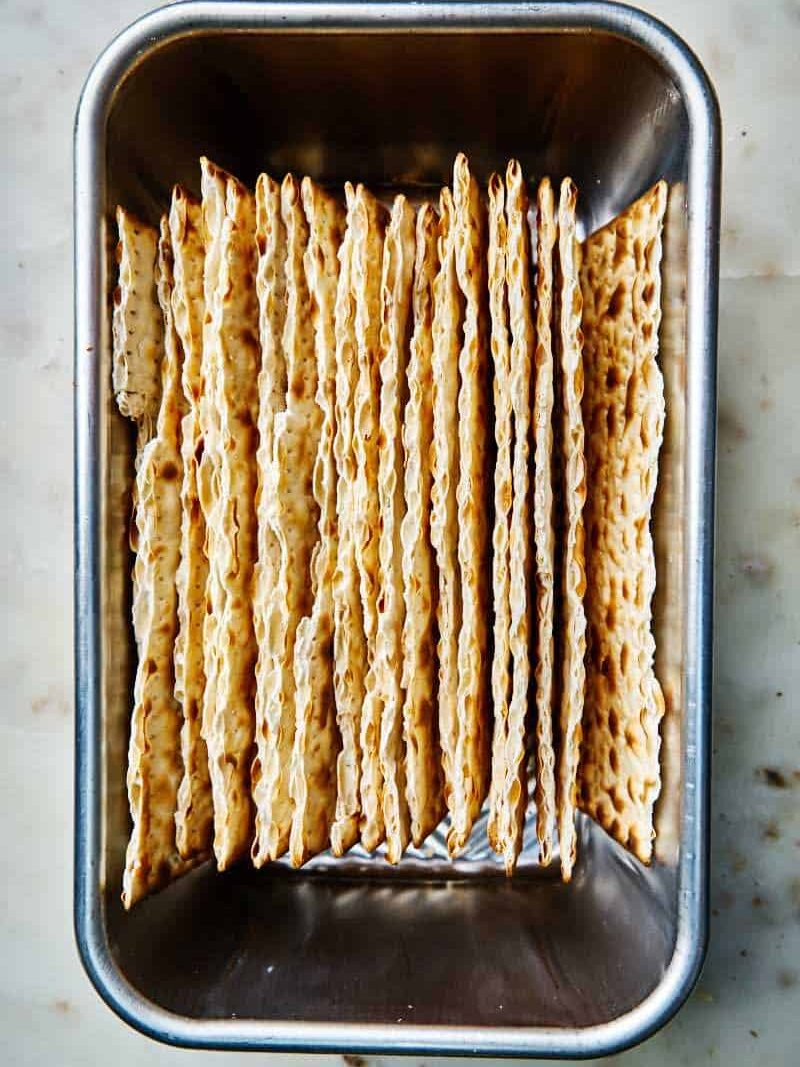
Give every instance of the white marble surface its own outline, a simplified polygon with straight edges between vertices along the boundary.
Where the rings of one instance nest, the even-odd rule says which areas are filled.
[[[615,1058],[626,1065],[796,1063],[800,1001],[800,704],[800,361],[797,320],[800,303],[800,61],[800,4],[792,0],[763,5],[753,0],[661,0],[647,5],[695,46],[718,88],[723,111],[725,168],[721,305],[717,662],[711,950],[699,988],[675,1020],[640,1049]],[[0,1028],[4,1062],[20,1065],[178,1064],[194,1054],[163,1048],[128,1029],[100,1002],[82,972],[73,943],[71,915],[72,733],[72,426],[71,133],[77,95],[92,59],[116,31],[150,6],[146,0],[1,0],[0,5],[0,66],[3,188],[0,333],[0,487],[4,520],[0,526],[0,692],[0,807],[4,846],[0,854]],[[272,1064],[341,1064],[341,1057],[263,1057]],[[215,1054],[209,1063],[253,1063],[245,1055]],[[412,1062],[379,1058],[369,1064]]]

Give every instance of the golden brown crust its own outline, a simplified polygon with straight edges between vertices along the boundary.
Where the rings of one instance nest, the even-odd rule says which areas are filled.
[[[663,379],[656,360],[661,313],[660,296],[661,230],[667,198],[667,183],[659,182],[627,211],[586,241],[580,278],[583,292],[586,365],[585,417],[588,430],[589,475],[587,589],[590,647],[587,668],[587,708],[580,778],[580,807],[645,863],[652,857],[653,806],[659,791],[659,726],[664,710],[664,698],[653,668],[654,641],[651,629],[651,602],[655,584],[655,566],[650,524],[664,421]]]
[[[403,488],[405,460],[402,438],[402,419],[407,393],[406,370],[409,356],[414,255],[414,211],[401,194],[395,200],[385,239],[383,262],[380,346],[379,467],[379,497],[381,520],[379,543],[380,587],[376,642],[376,669],[378,693],[382,705],[379,750],[382,785],[382,809],[389,863],[398,863],[410,839],[410,820],[406,791],[406,761],[403,735],[402,634],[405,612],[403,592],[401,526],[405,508]]]
[[[510,654],[509,548],[512,499],[512,479],[511,460],[513,424],[510,390],[510,353],[509,310],[506,263],[508,248],[504,183],[499,174],[493,173],[488,184],[489,210],[488,282],[491,323],[491,347],[494,369],[494,430],[497,454],[494,473],[494,526],[492,540],[492,585],[494,608],[493,653],[491,680],[494,720],[488,835],[491,846],[498,853],[503,853],[505,836],[505,794],[507,771],[507,729],[512,676]]]
[[[378,694],[376,673],[374,669],[379,579],[379,496],[378,489],[379,447],[378,442],[380,389],[379,370],[381,283],[386,211],[363,186],[359,185],[356,190],[352,214],[353,231],[352,282],[355,301],[355,327],[358,373],[355,397],[353,440],[357,469],[353,504],[355,513],[355,555],[359,577],[368,666],[360,728],[361,768],[361,844],[372,852],[385,837],[382,809],[382,785],[379,751],[382,704]]]
[[[274,414],[273,434],[274,494],[267,502],[268,520],[279,551],[278,569],[268,592],[266,613],[267,663],[264,681],[270,762],[261,768],[266,789],[270,791],[271,808],[266,806],[261,842],[266,842],[268,859],[275,859],[289,848],[295,802],[290,789],[290,771],[297,719],[294,653],[298,624],[312,609],[311,555],[319,540],[319,510],[313,494],[313,471],[319,445],[322,416],[316,401],[317,369],[310,295],[303,261],[309,241],[309,228],[301,201],[300,183],[288,174],[281,184],[281,215],[286,233],[286,315],[282,342],[286,364],[286,386],[285,409]]]
[[[577,788],[577,771],[581,745],[585,676],[584,660],[586,623],[583,602],[586,585],[584,554],[583,508],[586,495],[586,470],[584,454],[584,433],[581,403],[584,389],[581,322],[582,305],[578,274],[579,249],[575,235],[575,216],[577,190],[570,178],[564,178],[561,187],[558,213],[559,301],[559,340],[563,433],[562,437],[565,517],[562,548],[563,552],[563,656],[560,722],[561,726],[561,745],[559,767],[559,835],[563,881],[570,881],[576,854],[575,812]]]
[[[179,791],[176,818],[176,839],[179,852],[185,859],[209,854],[213,840],[213,807],[206,745],[200,732],[205,682],[203,642],[208,566],[205,547],[206,529],[198,492],[199,455],[203,449],[199,409],[201,391],[202,339],[205,305],[203,293],[204,246],[201,204],[178,185],[173,191],[169,220],[174,259],[174,283],[172,302],[175,324],[184,354],[182,375],[183,391],[187,409],[181,428],[181,455],[182,459],[180,561],[176,577],[179,627],[175,644],[175,696],[183,711],[181,744],[184,772]]]
[[[406,753],[406,787],[413,843],[418,847],[439,823],[445,812],[437,722],[438,670],[436,643],[437,570],[430,532],[432,475],[431,452],[433,439],[432,370],[434,282],[438,268],[438,217],[432,205],[425,203],[419,208],[417,216],[413,301],[414,328],[407,371],[408,395],[402,432],[405,455],[405,515],[401,524],[402,566],[405,612],[402,634],[403,670],[401,683],[404,692],[403,725]]]
[[[546,866],[551,860],[553,841],[553,825],[556,808],[555,761],[553,738],[554,692],[553,678],[554,660],[554,596],[555,540],[553,506],[553,452],[554,366],[551,321],[553,302],[553,252],[556,241],[556,223],[553,193],[549,178],[542,178],[537,193],[537,279],[536,368],[533,408],[533,427],[535,447],[534,468],[533,522],[536,551],[537,638],[536,677],[536,768],[537,834],[541,863]]]
[[[118,284],[115,291],[112,323],[113,345],[112,368],[112,385],[120,412],[140,427],[139,451],[153,434],[161,397],[161,367],[164,349],[163,325],[155,290],[155,275],[158,235],[154,228],[142,222],[119,205],[116,212],[119,240],[117,247],[117,257],[119,269]]]
[[[270,698],[273,673],[274,636],[270,627],[271,599],[275,594],[280,572],[281,548],[276,532],[279,476],[274,447],[275,418],[285,409],[287,377],[284,341],[287,307],[286,293],[287,233],[281,210],[281,186],[267,175],[261,173],[256,184],[256,240],[258,255],[256,285],[259,304],[261,359],[258,387],[259,396],[257,469],[258,475],[256,506],[258,533],[258,558],[254,573],[254,627],[258,648],[256,668],[255,727],[256,752],[252,769],[252,789],[255,806],[255,836],[251,852],[254,865],[258,868],[287,849],[291,824],[291,807],[288,796],[288,782],[280,767],[280,757],[285,748],[280,741],[284,709],[280,701]]]
[[[455,800],[452,825],[448,835],[448,849],[454,855],[464,846],[487,793],[489,784],[491,737],[487,654],[488,620],[490,600],[489,559],[490,537],[488,519],[486,448],[490,428],[488,398],[488,334],[485,303],[485,215],[477,182],[471,174],[466,157],[460,153],[454,164],[453,185],[456,275],[464,300],[463,341],[458,366],[460,380],[458,402],[459,474],[457,494],[458,522],[458,553],[463,605],[462,625],[458,637],[458,680],[457,703],[458,732],[453,789]]]
[[[255,506],[258,395],[257,384],[260,357],[256,288],[255,201],[244,185],[204,158],[201,162],[206,256],[204,278],[206,317],[203,339],[203,392],[200,408],[205,447],[200,469],[200,496],[207,524],[208,586],[209,607],[204,632],[206,687],[202,730],[207,743],[214,804],[214,850],[219,869],[225,869],[249,850],[253,833],[253,809],[250,787],[250,770],[254,737],[254,679],[257,650],[252,619],[252,579],[257,550]]]
[[[309,239],[304,261],[313,317],[317,373],[316,402],[320,418],[319,442],[313,470],[312,493],[319,515],[319,539],[313,551],[310,568],[313,608],[298,624],[294,650],[296,725],[290,773],[290,791],[294,807],[290,843],[291,864],[297,867],[328,847],[336,809],[337,785],[336,766],[341,743],[336,722],[333,657],[333,612],[332,583],[337,557],[336,477],[334,453],[336,360],[334,320],[339,268],[338,253],[344,229],[344,211],[336,200],[306,177],[302,183],[302,199],[309,226]]]
[[[335,350],[336,372],[334,456],[336,464],[336,511],[338,530],[338,551],[333,583],[334,623],[334,685],[338,724],[342,745],[337,764],[337,802],[335,819],[331,832],[331,844],[335,855],[342,856],[359,838],[361,749],[360,729],[367,665],[367,647],[355,554],[356,522],[354,491],[357,467],[353,438],[358,369],[355,333],[355,297],[352,285],[353,219],[355,192],[348,182],[345,187],[347,218],[345,234],[339,252],[339,275],[335,311]]]
[[[531,376],[534,351],[534,334],[530,285],[530,238],[527,218],[528,197],[519,162],[513,160],[508,163],[506,175],[506,209],[508,232],[506,267],[511,342],[509,387],[514,423],[513,473],[513,495],[509,549],[510,571],[510,648],[513,665],[512,691],[508,714],[506,750],[506,774],[503,805],[506,819],[503,853],[506,870],[511,874],[522,847],[522,835],[528,796],[527,787],[526,734],[530,670],[531,573],[532,569],[529,503],[530,421]]]
[[[182,350],[170,309],[174,270],[167,217],[162,218],[156,272],[159,303],[164,319],[163,384],[155,434],[142,451],[136,477],[136,525],[139,539],[134,572],[134,621],[139,654],[135,680],[127,784],[133,827],[127,851],[122,900],[126,908],[186,871],[191,865],[182,860],[176,847],[175,820],[182,769],[180,742],[182,714],[174,695],[173,649],[178,626],[175,580],[180,555],[181,495],[180,425],[186,408],[181,385]]]
[[[433,426],[431,509],[431,542],[435,552],[439,578],[439,593],[437,606],[439,675],[438,698],[438,718],[446,805],[452,817],[456,802],[454,786],[457,735],[458,638],[462,619],[461,585],[458,564],[458,520],[456,494],[459,468],[458,411],[458,376],[459,336],[463,317],[461,296],[456,275],[454,248],[454,211],[451,191],[445,187],[440,196],[439,269],[434,281],[434,313],[432,331],[432,392]]]

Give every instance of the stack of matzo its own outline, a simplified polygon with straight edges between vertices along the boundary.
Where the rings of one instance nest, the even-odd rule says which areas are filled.
[[[249,854],[257,867],[286,854],[294,867],[327,850],[340,857],[356,844],[397,864],[410,844],[420,846],[442,821],[451,856],[462,852],[485,805],[490,843],[510,873],[525,847],[548,865],[558,843],[563,878],[570,879],[576,856],[576,810],[580,807],[645,862],[651,858],[663,698],[654,670],[650,607],[656,579],[650,525],[665,412],[657,353],[664,182],[584,244],[576,242],[576,187],[566,178],[556,192],[545,177],[533,194],[516,160],[481,188],[462,154],[437,204],[381,203],[365,187],[346,185],[341,199],[308,179],[260,177],[254,193],[204,158],[200,201],[178,186],[159,233],[118,209],[120,282],[115,296],[113,382],[120,411],[136,423],[134,630],[139,653],[131,730],[128,788],[133,825],[122,895],[127,906],[213,855],[220,870]],[[522,841],[527,813],[534,803],[536,844]]]

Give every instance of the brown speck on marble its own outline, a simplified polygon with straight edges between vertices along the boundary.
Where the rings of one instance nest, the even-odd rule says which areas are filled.
[[[779,840],[781,836],[779,826],[775,820],[770,820],[763,829],[763,838],[766,840]]]
[[[759,405],[759,409],[763,412],[769,411],[774,407],[774,403],[773,399],[769,397],[765,397],[760,400]]]
[[[699,989],[697,993],[697,998],[705,1003],[714,1003],[714,996],[708,991],[703,989]]]
[[[752,897],[751,904],[753,908],[758,909],[762,908],[765,904],[764,898],[757,894]]]
[[[73,1011],[73,1007],[69,1000],[62,998],[60,998],[53,1001],[50,1008],[55,1012],[62,1014],[68,1014]]]
[[[772,788],[786,789],[789,788],[789,782],[784,773],[779,769],[772,767],[764,767],[757,770],[756,774],[764,780],[766,784]]]
[[[721,438],[727,438],[734,441],[742,441],[749,438],[750,434],[747,428],[734,412],[723,406],[718,413],[718,429]]]
[[[769,583],[773,575],[775,565],[765,556],[753,553],[747,553],[740,556],[738,562],[738,569],[752,584],[761,586]]]
[[[780,988],[788,989],[795,987],[798,981],[798,976],[795,971],[788,969],[783,969],[778,972],[777,978],[777,982]]]
[[[759,1032],[754,1029],[750,1029],[749,1034],[754,1038],[758,1038],[759,1036]]]
[[[35,715],[39,715],[44,713],[53,711],[59,714],[68,714],[69,707],[65,699],[56,695],[52,691],[36,698],[31,701],[31,712]]]
[[[730,850],[730,865],[733,872],[740,873],[746,869],[748,865],[747,857],[742,853],[735,849]]]
[[[362,1056],[354,1054],[344,1054],[342,1057],[343,1064],[347,1065],[347,1067],[367,1067],[367,1060]]]
[[[791,900],[794,907],[800,911],[800,877],[794,877],[789,884],[789,891]],[[796,844],[800,845],[800,840]]]

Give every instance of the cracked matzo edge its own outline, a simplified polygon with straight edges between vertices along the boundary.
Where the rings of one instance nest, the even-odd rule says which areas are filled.
[[[139,653],[134,688],[127,784],[133,828],[127,850],[122,895],[126,910],[150,892],[158,889],[191,868],[177,852],[175,818],[182,767],[180,748],[181,708],[174,695],[173,649],[178,624],[175,578],[180,556],[181,499],[181,422],[186,408],[181,386],[182,351],[171,312],[172,254],[167,217],[162,218],[155,276],[159,303],[163,317],[164,356],[162,363],[162,390],[154,437],[142,449],[136,476],[136,525],[138,533],[134,586],[136,628]]]
[[[505,211],[505,188],[500,174],[492,173],[488,187],[489,208],[488,283],[491,330],[491,350],[494,369],[493,384],[495,413],[494,428],[497,455],[494,473],[494,526],[492,538],[492,585],[494,608],[493,651],[491,682],[494,715],[489,819],[487,830],[491,848],[502,854],[504,846],[504,822],[505,784],[507,773],[507,729],[511,685],[510,636],[510,581],[509,550],[512,496],[511,454],[513,441],[513,425],[509,378],[510,370],[510,345],[508,292],[506,278],[507,230]]]
[[[643,862],[648,863],[652,855],[654,804],[660,788],[659,728],[664,712],[664,698],[653,668],[655,645],[651,624],[651,609],[656,577],[651,521],[665,417],[663,378],[657,360],[661,305],[662,226],[667,202],[667,184],[661,180],[628,210],[585,241],[581,280],[583,294],[586,362],[585,414],[588,432],[589,501],[588,506],[587,604],[590,638],[587,665],[588,697],[580,781],[580,807]]]
[[[256,868],[284,853],[288,847],[292,813],[286,776],[280,762],[283,751],[280,744],[283,707],[279,702],[269,699],[272,637],[269,624],[270,598],[278,580],[280,565],[280,544],[273,528],[277,494],[278,475],[274,453],[274,419],[286,407],[286,361],[283,347],[286,318],[286,278],[287,244],[286,227],[281,212],[281,186],[266,174],[260,174],[256,186],[256,239],[258,254],[256,285],[259,304],[261,350],[261,368],[258,380],[259,406],[258,422],[259,440],[257,455],[258,481],[256,503],[258,535],[258,558],[254,574],[254,630],[258,646],[256,670],[255,725],[256,752],[252,769],[252,790],[255,807],[255,834],[251,854]]]
[[[405,605],[403,593],[401,528],[405,507],[403,486],[405,461],[402,439],[402,418],[407,396],[407,370],[412,322],[411,308],[413,283],[415,214],[403,195],[395,198],[384,246],[382,285],[379,429],[379,497],[381,516],[379,547],[380,590],[376,642],[376,661],[382,708],[379,749],[380,768],[383,785],[382,804],[389,863],[398,863],[410,839],[410,819],[406,795],[406,762],[403,732],[402,639]]]
[[[173,190],[169,221],[174,260],[174,284],[171,307],[184,355],[182,381],[187,410],[181,425],[181,451],[182,459],[180,561],[176,577],[179,625],[174,648],[175,696],[183,710],[181,741],[183,768],[176,815],[176,844],[183,859],[209,855],[213,841],[213,809],[206,743],[200,734],[205,678],[203,656],[203,628],[206,611],[206,589],[208,569],[205,547],[206,530],[198,493],[198,456],[203,446],[199,415],[201,388],[202,339],[204,313],[203,282],[204,250],[201,204],[178,185]]]
[[[542,865],[549,865],[552,856],[553,828],[556,808],[555,759],[553,734],[554,602],[555,535],[553,513],[553,451],[554,369],[551,324],[553,304],[553,254],[556,241],[556,220],[552,187],[549,178],[542,178],[537,191],[537,275],[536,368],[533,405],[534,463],[533,521],[536,558],[537,637],[536,678],[536,785],[537,835]]]
[[[457,730],[458,638],[461,627],[462,607],[460,576],[458,565],[458,530],[456,496],[458,480],[458,376],[459,334],[463,317],[462,300],[456,276],[454,253],[454,211],[451,191],[445,187],[440,195],[439,269],[434,281],[434,313],[432,329],[432,393],[433,427],[431,509],[431,542],[435,551],[439,578],[439,591],[437,608],[439,677],[438,692],[438,718],[446,805],[452,820],[456,799],[454,788]]]
[[[578,273],[579,248],[575,234],[575,214],[577,190],[570,178],[564,178],[561,187],[558,214],[559,344],[563,430],[563,475],[565,518],[562,543],[563,559],[563,581],[562,622],[564,632],[560,720],[561,724],[561,744],[558,779],[558,816],[562,879],[570,882],[576,855],[575,813],[577,793],[577,775],[581,744],[585,678],[586,623],[583,600],[586,586],[584,558],[584,531],[582,513],[586,495],[586,468],[584,456],[584,432],[581,405],[584,388],[581,322],[582,304]]]
[[[382,704],[377,688],[375,661],[379,575],[379,507],[378,484],[379,450],[378,442],[380,387],[379,375],[381,280],[386,211],[363,186],[358,185],[352,211],[353,227],[352,282],[355,299],[355,325],[358,377],[356,385],[353,440],[357,466],[354,500],[355,554],[359,574],[364,628],[367,643],[368,667],[360,728],[361,765],[361,844],[371,852],[385,839],[382,809],[382,785],[379,750]]]
[[[319,539],[311,557],[312,611],[298,624],[294,652],[296,727],[290,774],[290,790],[294,807],[290,843],[291,862],[296,867],[328,847],[336,809],[337,787],[337,761],[341,745],[336,720],[333,656],[333,610],[332,583],[337,557],[336,474],[334,453],[336,364],[335,315],[339,263],[338,256],[344,229],[344,211],[335,199],[306,177],[302,183],[302,198],[309,226],[309,240],[304,259],[314,323],[317,370],[316,404],[321,413],[319,443],[313,471],[313,495],[319,511]]]
[[[260,358],[256,288],[255,199],[240,182],[203,157],[201,161],[206,254],[204,290],[207,311],[203,339],[203,393],[201,409],[205,446],[200,468],[201,501],[206,518],[209,567],[209,607],[203,636],[207,677],[202,730],[207,743],[214,804],[214,850],[219,870],[225,870],[250,849],[253,832],[253,808],[249,783],[254,739],[254,682],[257,651],[252,618],[252,582],[257,546],[255,506],[258,398],[257,382]]]
[[[421,204],[417,214],[413,302],[414,323],[407,374],[408,394],[402,433],[406,461],[404,481],[405,513],[401,526],[402,570],[405,607],[402,635],[403,668],[401,682],[404,694],[403,725],[406,753],[406,786],[412,842],[419,848],[445,815],[437,715],[438,675],[436,618],[438,577],[430,533],[433,424],[432,328],[434,309],[433,287],[439,264],[437,246],[439,223],[437,213],[430,203]]]
[[[459,437],[459,474],[457,494],[458,526],[458,554],[462,594],[462,625],[458,636],[457,747],[454,769],[454,820],[448,835],[448,849],[454,856],[464,847],[489,788],[491,745],[490,698],[488,650],[488,620],[491,598],[489,553],[491,545],[488,517],[491,511],[487,467],[487,441],[492,431],[488,392],[489,348],[485,297],[485,214],[478,185],[471,173],[466,157],[459,153],[454,164],[453,181],[456,274],[464,300],[463,343],[459,357],[458,433]]]
[[[339,275],[335,311],[335,354],[336,370],[334,455],[336,466],[336,512],[338,527],[338,549],[333,581],[334,620],[334,685],[338,726],[343,747],[337,759],[337,806],[330,838],[334,855],[341,856],[359,839],[361,751],[360,746],[360,725],[367,667],[367,648],[360,594],[359,576],[355,556],[356,531],[354,501],[356,462],[353,439],[355,395],[358,379],[355,333],[355,301],[351,281],[353,238],[352,216],[355,196],[352,186],[347,182],[345,189],[347,208],[346,230],[339,252]]]
[[[523,829],[528,797],[526,752],[531,644],[530,640],[532,555],[529,496],[531,378],[534,353],[534,335],[530,273],[530,233],[528,223],[528,195],[519,162],[513,160],[507,165],[506,178],[507,253],[506,266],[511,343],[509,388],[514,422],[512,471],[513,493],[509,548],[510,572],[510,647],[513,664],[512,694],[508,713],[504,807],[506,822],[503,852],[506,871],[512,873],[522,847]]]

